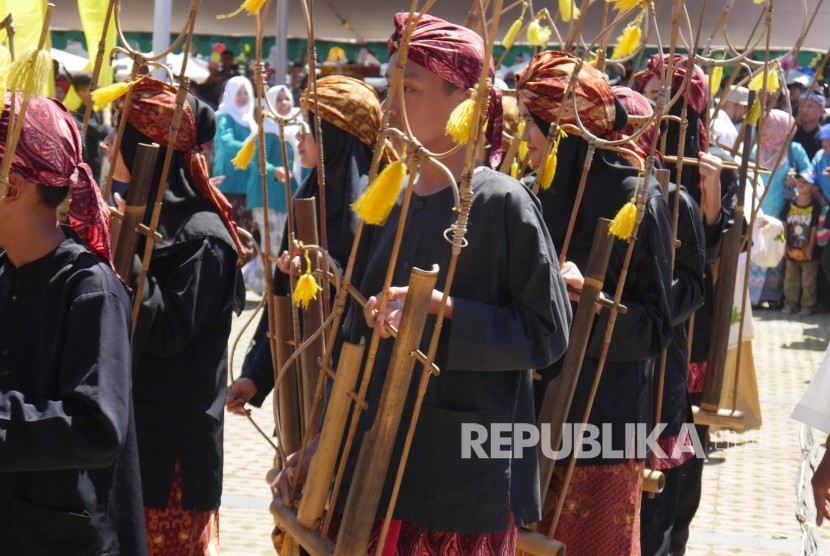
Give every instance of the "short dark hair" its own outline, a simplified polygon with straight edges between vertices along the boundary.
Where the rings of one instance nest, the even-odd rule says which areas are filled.
[[[235,58],[235,56],[234,52],[228,49],[225,49],[221,54],[221,56],[225,56],[228,55]]]
[[[76,75],[71,79],[71,83],[77,91],[80,88],[84,87],[88,88],[91,84],[92,79],[91,74],[85,73]]]
[[[70,190],[69,186],[57,187],[46,186],[39,184],[35,184],[38,196],[42,204],[56,210],[68,195]]]

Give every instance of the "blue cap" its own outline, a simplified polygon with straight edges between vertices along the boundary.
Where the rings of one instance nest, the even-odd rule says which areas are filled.
[[[830,140],[830,124],[824,124],[820,129],[818,135],[818,141]]]

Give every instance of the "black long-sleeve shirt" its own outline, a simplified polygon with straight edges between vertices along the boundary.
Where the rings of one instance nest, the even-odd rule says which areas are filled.
[[[130,307],[126,291],[110,268],[73,239],[66,239],[52,253],[16,269],[5,255],[0,256],[0,501],[0,522],[2,526],[2,552],[10,554],[146,554],[134,424],[131,395]]]
[[[135,399],[144,502],[147,507],[165,507],[177,458],[181,460],[183,472],[183,507],[190,510],[205,511],[219,507],[222,488],[222,442],[227,375],[227,344],[230,330],[237,272],[236,253],[226,241],[212,236],[201,236],[154,251],[145,287],[138,328],[135,335]]]
[[[465,532],[489,532],[505,530],[509,511],[519,525],[537,521],[540,516],[538,466],[536,450],[525,450],[522,457],[483,459],[461,457],[461,423],[534,424],[531,369],[542,368],[559,358],[565,350],[572,316],[553,245],[543,222],[539,203],[522,185],[505,175],[482,167],[473,176],[473,197],[466,237],[469,243],[461,252],[450,294],[453,299],[453,317],[443,325],[436,361],[442,373],[429,381],[394,515],[426,529]],[[434,263],[439,265],[438,291],[444,288],[451,247],[443,233],[456,221],[451,190],[446,189],[428,196],[413,195],[392,285],[406,286],[411,268],[430,269]],[[356,264],[353,283],[365,297],[381,292],[401,210],[398,205],[382,227],[369,227]],[[373,421],[393,346],[392,339],[380,343],[368,392],[369,409],[362,413],[359,429],[361,435]],[[344,321],[343,336],[352,342],[371,337],[360,307],[353,303]],[[433,329],[434,315],[429,315],[421,348],[425,351]],[[390,469],[397,469],[403,433],[397,439]],[[414,399],[411,395],[403,414],[408,416]],[[386,494],[395,473],[388,473]],[[351,451],[353,465],[358,449]]]

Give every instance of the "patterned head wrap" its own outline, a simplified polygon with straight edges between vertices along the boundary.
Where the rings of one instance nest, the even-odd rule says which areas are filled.
[[[160,81],[149,77],[143,77],[133,85],[132,103],[127,116],[127,121],[131,126],[163,147],[168,147],[168,138],[176,106],[177,88]],[[209,175],[204,155],[201,151],[196,120],[189,103],[185,102],[179,130],[173,150],[184,153],[186,167],[192,179],[194,190],[215,208],[234,242],[241,257],[245,251],[236,232],[236,226],[232,218],[232,207],[222,193],[209,182]]]
[[[480,36],[468,28],[450,23],[442,19],[426,14],[421,14],[418,23],[413,31],[408,51],[408,60],[421,66],[455,86],[465,90],[476,86],[480,77],[484,55],[484,42]],[[488,123],[485,135],[489,145],[489,162],[494,168],[500,160],[502,151],[502,132],[503,118],[500,89],[491,87],[487,110]],[[388,42],[390,55],[396,52],[404,36],[409,13],[395,13],[394,20],[395,29]],[[490,79],[495,78],[495,69],[491,58],[489,72]]]
[[[547,123],[553,123],[577,125],[577,119],[573,109],[573,95],[576,99],[577,113],[582,126],[595,136],[612,141],[622,138],[621,130],[627,121],[627,112],[614,96],[604,74],[587,64],[583,64],[579,70],[575,88],[565,100],[565,92],[580,59],[566,53],[555,51],[545,51],[535,56],[525,70],[517,75],[517,97],[533,115]],[[645,156],[637,144],[630,140],[626,147],[637,155],[622,154],[632,166],[639,166]]]
[[[109,213],[89,166],[82,160],[82,142],[76,124],[68,110],[56,99],[44,97],[34,97],[30,101],[24,116],[23,128],[14,154],[11,171],[19,174],[26,180],[39,185],[54,187],[69,187],[71,199],[69,214],[69,222],[82,240],[112,266],[109,230]],[[5,141],[9,128],[10,104],[7,96],[6,105],[0,118],[0,136]],[[5,142],[0,144],[0,157],[5,156]],[[23,99],[19,98],[16,106],[20,106]]]
[[[683,96],[689,108],[695,111],[701,119],[707,106],[707,82],[705,74],[698,65],[693,65],[692,73]],[[646,68],[640,76],[637,84],[637,90],[643,91],[649,80],[654,77],[660,78],[665,64],[666,68],[669,61],[669,55],[654,54],[649,59]],[[671,90],[673,94],[677,92],[683,84],[688,68],[688,59],[685,55],[675,54],[673,64],[673,74],[671,78]],[[708,133],[704,125],[699,125],[699,150],[706,151],[708,147]]]
[[[526,69],[517,75],[517,93],[519,99],[531,113],[546,122],[577,125],[577,119],[573,112],[573,100],[569,94],[567,101],[563,102],[566,90],[579,59],[569,54],[555,51],[546,51],[535,56]],[[593,134],[601,138],[612,139],[616,115],[614,96],[603,74],[588,64],[582,64],[579,72],[575,91],[577,111],[582,125]]]
[[[380,102],[377,93],[371,86],[360,80],[348,76],[332,75],[317,80],[318,104],[321,118],[356,138],[362,143],[374,149],[379,135],[382,117]],[[309,86],[301,95],[300,104],[303,109],[314,112],[314,99],[312,90]],[[392,154],[391,145],[386,144],[386,160],[393,160],[397,158]]]
[[[693,72],[684,95],[684,99],[690,107],[700,114],[705,110],[707,101],[707,86],[705,74],[699,66],[695,65],[691,68]],[[636,87],[641,92],[652,77],[660,78],[663,70],[663,66],[669,63],[669,55],[654,54],[648,60],[646,68],[640,76]],[[671,89],[674,94],[680,89],[686,76],[688,61],[686,56],[679,54],[674,54],[673,73],[671,81]]]
[[[626,109],[629,115],[651,117],[653,114],[653,107],[647,98],[640,93],[627,87],[618,85],[612,87],[612,91],[619,101]],[[639,136],[637,142],[638,146],[646,153],[650,152],[652,147],[652,143],[655,133],[659,133],[659,128],[652,123],[648,129]],[[628,124],[622,131],[622,133],[629,136],[634,133],[634,125]]]

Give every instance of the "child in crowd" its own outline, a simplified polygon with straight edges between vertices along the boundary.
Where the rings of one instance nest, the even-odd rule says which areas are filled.
[[[786,270],[784,284],[785,305],[783,309],[783,313],[792,314],[800,305],[800,315],[811,315],[816,302],[817,290],[818,262],[815,257],[816,237],[821,206],[814,196],[816,188],[814,171],[809,169],[796,175],[796,197],[786,205],[781,218],[786,226]]]

